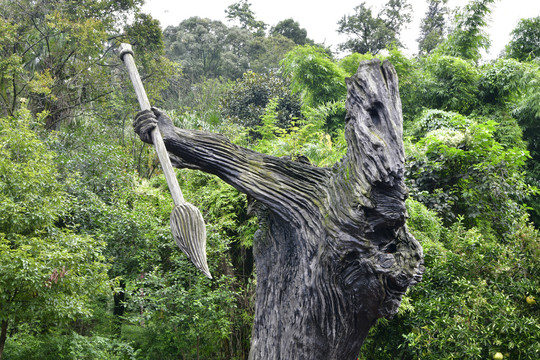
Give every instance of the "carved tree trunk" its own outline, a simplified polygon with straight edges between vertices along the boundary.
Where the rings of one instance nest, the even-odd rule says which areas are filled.
[[[402,140],[402,115],[396,73],[390,63],[374,60],[360,64],[357,74],[347,80],[348,92],[346,125],[347,153],[340,163],[331,168],[318,168],[307,164],[269,156],[235,146],[222,136],[174,128],[170,122],[158,121],[174,166],[198,169],[214,174],[254,199],[250,207],[258,214],[260,227],[255,236],[254,249],[257,275],[256,308],[250,355],[250,359],[308,359],[312,360],[355,359],[370,328],[378,318],[394,315],[407,288],[421,279],[423,259],[421,245],[407,232],[405,202],[407,192],[404,182],[404,156]]]

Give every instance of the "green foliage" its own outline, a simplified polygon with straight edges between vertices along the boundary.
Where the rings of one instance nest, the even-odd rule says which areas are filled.
[[[420,117],[416,118],[414,122],[408,125],[407,131],[409,135],[414,137],[415,139],[419,140],[426,136],[430,132],[437,130],[444,130],[451,131],[459,129],[463,124],[467,125],[471,123],[471,121],[459,113],[433,109],[426,109],[421,115]]]
[[[371,53],[361,54],[357,53],[353,53],[343,58],[338,62],[339,66],[343,69],[348,76],[352,76],[356,73],[361,62],[366,60],[370,60],[374,57]]]
[[[532,159],[528,165],[528,179],[529,183],[540,188],[539,178],[540,180],[540,143],[539,139],[540,129],[540,65],[534,62],[526,65],[523,77],[521,79],[521,95],[515,105],[513,113],[519,124],[523,130],[523,139],[527,142],[529,151]],[[531,198],[530,202],[533,207],[532,211],[533,219],[536,225],[540,224],[540,198],[538,195]]]
[[[302,45],[311,44],[314,42],[307,38],[307,31],[299,26],[301,25],[293,19],[289,18],[281,21],[270,29],[270,34],[274,36],[277,35],[281,35],[293,41],[297,45]]]
[[[229,290],[227,278],[223,277],[214,281],[213,286],[201,276],[194,276],[194,271],[186,271],[188,264],[180,265],[184,258],[172,257],[173,264],[169,272],[164,272],[157,266],[151,271],[141,275],[141,280],[135,284],[130,299],[130,306],[134,307],[132,320],[144,322],[143,338],[133,339],[139,341],[144,359],[175,359],[179,358],[194,359],[201,357],[206,358],[220,358],[220,352],[221,342],[228,338],[231,325],[229,314],[233,309],[234,303],[234,294]]]
[[[145,60],[145,55],[149,55],[156,52],[163,52],[164,48],[163,35],[161,31],[159,21],[146,14],[137,14],[132,24],[126,27],[126,35],[130,40],[130,44],[137,48],[144,49],[144,52],[138,53],[138,60],[140,59]]]
[[[441,240],[446,233],[446,229],[442,226],[442,221],[433,210],[428,209],[425,205],[411,198],[406,200],[406,207],[409,218],[407,220],[407,225],[410,232],[415,235],[413,236],[423,244],[425,250],[427,250],[426,245],[434,244]]]
[[[498,124],[496,128],[494,135],[494,139],[508,148],[511,147],[515,147],[520,149],[527,150],[527,144],[524,140],[523,135],[523,130],[519,125],[516,119],[511,117],[508,113],[504,112],[500,114],[496,114],[490,118],[495,118]],[[530,165],[532,161],[530,157],[527,161],[527,165]],[[529,153],[530,156],[530,150]]]
[[[344,131],[345,117],[347,112],[346,108],[345,101],[333,101],[311,108],[307,106],[304,110],[304,114],[307,124],[312,126],[319,131],[329,135],[339,144],[343,140],[342,146],[344,143]],[[338,151],[337,156],[341,155],[341,151]]]
[[[225,11],[229,20],[238,22],[242,28],[254,33],[258,36],[264,36],[264,32],[267,26],[264,22],[255,19],[255,13],[251,9],[251,4],[246,0],[240,0],[239,2],[231,4]]]
[[[253,261],[251,253],[251,243],[256,226],[256,219],[247,216],[247,200],[245,196],[211,175],[190,171],[179,171],[178,178],[186,200],[200,208],[207,224],[207,247],[208,261],[212,273],[219,281],[220,286],[201,275],[175,245],[167,221],[173,206],[164,177],[159,175],[139,184],[135,189],[135,196],[125,208],[120,204],[99,209],[90,217],[96,220],[98,227],[91,230],[108,239],[115,246],[108,249],[108,253],[115,258],[112,276],[122,276],[126,285],[125,311],[123,315],[131,321],[122,325],[122,337],[142,352],[140,358],[152,358],[152,354],[160,358],[196,358],[196,350],[205,359],[217,354],[223,358],[247,355],[253,310],[251,301],[254,289],[252,281]],[[144,296],[141,296],[140,287],[144,286]],[[223,357],[223,351],[231,356]],[[202,323],[198,328],[194,322]],[[138,326],[144,321],[145,327]],[[142,314],[140,306],[145,307]]]
[[[520,61],[529,61],[540,57],[540,16],[526,19],[521,19],[518,23],[515,29],[512,30],[511,35],[512,37],[509,43],[506,47],[506,56]]]
[[[165,45],[168,58],[181,65],[183,72],[182,78],[174,82],[171,87],[172,91],[178,92],[178,97],[184,96],[191,91],[190,86],[195,83],[202,82],[206,79],[214,79],[235,80],[241,77],[243,73],[249,70],[261,73],[274,72],[279,68],[279,63],[286,53],[293,49],[295,45],[294,41],[278,33],[265,37],[260,34],[256,36],[246,28],[228,27],[221,22],[194,17],[183,21],[176,27],[169,27],[164,31]]]
[[[227,250],[234,246],[250,249],[252,245],[252,236],[256,229],[256,219],[247,213],[248,203],[247,196],[228,185],[215,176],[199,172],[183,170],[179,179],[186,198],[203,210],[203,215],[209,228],[207,233],[209,245],[207,250],[219,257],[226,257]],[[240,260],[234,258],[230,258],[234,262]]]
[[[140,267],[137,280],[128,282],[129,297],[127,301],[130,324],[122,326],[122,338],[134,343],[134,347],[141,350],[142,358],[155,358],[172,359],[181,358],[194,359],[198,357],[227,359],[247,352],[253,311],[249,301],[254,291],[252,281],[253,260],[251,256],[251,242],[256,227],[255,220],[247,216],[247,201],[245,196],[211,175],[182,171],[179,178],[186,200],[198,206],[202,211],[208,227],[207,250],[211,272],[217,280],[210,281],[200,274],[186,257],[176,248],[168,230],[161,234],[146,234],[147,240],[153,244],[143,252],[139,252],[138,260]],[[159,177],[153,183],[155,194],[167,191],[164,179]],[[145,327],[137,327],[138,323],[144,323]]]
[[[476,228],[467,230],[459,220],[449,228],[442,227],[435,215],[418,204],[408,201],[409,229],[421,241],[424,251],[426,268],[422,282],[411,289],[405,302],[406,306],[394,319],[382,322],[374,328],[364,346],[360,359],[484,359],[491,358],[497,352],[503,353],[506,358],[535,359],[540,355],[538,317],[538,304],[527,304],[526,297],[531,295],[537,297],[539,293],[538,273],[540,269],[537,259],[540,241],[537,231],[523,218],[503,242],[484,235]]]
[[[491,12],[491,8],[496,0],[471,0],[461,11],[457,13],[453,26],[453,30],[445,41],[438,47],[437,52],[446,55],[457,57],[477,63],[480,59],[482,50],[487,50],[491,44],[488,36],[483,29],[488,24],[488,17]]]
[[[71,206],[62,218],[62,222],[80,232],[105,241],[107,245],[104,253],[111,263],[109,274],[112,278],[118,277],[124,280],[136,277],[142,270],[144,261],[149,258],[159,257],[149,250],[155,245],[153,240],[165,238],[172,242],[169,250],[174,244],[170,238],[169,217],[172,210],[172,201],[166,188],[161,193],[157,187],[152,187],[147,181],[137,177],[134,169],[135,165],[125,148],[101,136],[101,143],[94,141],[96,134],[79,124],[80,133],[71,129],[58,133],[63,140],[63,144],[58,146],[58,151],[61,155],[62,174],[78,173],[80,179],[69,186],[68,190],[73,199]],[[154,154],[147,160],[153,160]],[[157,165],[151,164],[154,170]]]
[[[425,15],[421,22],[420,29],[420,37],[416,40],[418,41],[419,55],[425,55],[429,54],[442,42],[443,42],[446,29],[446,22],[445,18],[448,14],[448,9],[446,6],[448,0],[428,0],[428,9]]]
[[[327,132],[327,121],[337,114],[344,114],[344,103],[340,102],[330,103],[314,108],[305,108],[304,113],[304,120],[297,121],[286,131],[276,126],[276,102],[270,102],[262,119],[262,125],[258,130],[262,138],[255,147],[256,150],[274,156],[288,156],[295,160],[306,159],[316,166],[327,167],[334,165],[346,152],[346,143],[343,129],[335,133],[333,137]]]
[[[217,79],[208,79],[202,82],[190,85],[190,91],[184,91],[181,78],[179,81],[181,83],[176,86],[175,82],[171,82],[171,89],[164,94],[164,101],[163,108],[172,109],[167,111],[168,115],[173,118],[172,114],[196,118],[199,126],[197,127],[181,126],[184,128],[201,128],[207,130],[203,125],[208,126],[218,126],[222,120],[219,105],[220,99],[229,86],[222,78]]]
[[[165,50],[164,40],[159,21],[146,14],[137,13],[135,17],[134,21],[125,27],[125,38],[124,42],[130,43],[133,47],[136,61],[142,77],[145,81],[145,90],[151,103],[154,103],[161,100],[162,92],[170,89],[169,83],[168,79],[179,75],[181,72],[177,65],[164,56]],[[131,83],[127,78],[127,72],[122,69],[123,76],[119,82],[124,83]],[[128,100],[131,104],[135,99],[130,90]]]
[[[472,62],[457,57],[433,55],[425,59],[425,67],[428,72],[428,77],[424,84],[424,101],[425,107],[459,112],[464,114],[468,114],[474,110],[477,104],[476,100],[478,96],[478,88],[477,84],[479,76],[479,72]]]
[[[344,100],[346,93],[346,88],[344,80],[346,73],[332,61],[326,52],[320,48],[307,45],[297,47],[286,55],[282,62],[282,70],[285,75],[291,78],[291,88],[294,93],[300,93],[304,104],[311,106],[316,106],[331,101]]]
[[[42,114],[36,123],[27,109],[22,109],[14,118],[0,118],[0,206],[3,210],[0,219],[0,233],[25,235],[51,227],[61,214],[67,200],[66,195],[58,179],[58,173],[54,163],[54,154],[50,152],[31,127],[37,127],[46,115]]]
[[[507,114],[510,110],[507,106],[508,100],[517,94],[510,89],[516,89],[516,83],[504,83],[504,72],[508,80],[517,80],[521,70],[512,67],[512,64],[502,64],[498,62],[481,67],[477,67],[473,62],[452,56],[441,56],[436,52],[418,59],[409,59],[396,49],[391,48],[387,57],[394,65],[399,77],[400,94],[403,106],[405,125],[419,116],[424,109],[436,109],[460,113],[465,115],[484,112],[490,114],[495,111],[504,110]],[[505,87],[497,90],[496,86]],[[516,69],[517,74],[510,73]]]
[[[524,75],[525,69],[519,62],[511,59],[499,59],[485,70],[481,74],[479,80],[479,87],[480,95],[485,103],[492,104],[503,104],[511,101],[515,101],[520,91],[521,85],[521,79]]]
[[[281,77],[274,73],[264,74],[259,74],[249,71],[227,89],[220,100],[220,106],[222,114],[233,122],[241,125],[250,129],[254,129],[260,124],[262,115],[266,107],[273,98],[276,102],[276,106],[275,110],[279,119],[276,125],[282,128],[287,128],[294,119],[298,119],[301,116],[299,96],[292,94],[289,88],[289,83]]]
[[[2,290],[0,300],[2,307],[0,319],[17,322],[22,321],[48,323],[50,322],[72,320],[80,316],[90,316],[88,303],[96,293],[105,291],[107,282],[106,268],[102,254],[104,244],[89,237],[76,235],[68,231],[53,230],[48,234],[43,233],[32,236],[24,236],[16,234],[2,234],[0,238],[0,282]]]
[[[422,116],[422,112],[426,109],[436,109],[459,113],[466,115],[473,114],[484,116],[492,119],[501,124],[497,131],[507,133],[504,137],[514,144],[519,144],[520,131],[511,117],[512,111],[516,117],[515,107],[523,103],[523,109],[533,106],[533,102],[529,102],[525,105],[526,94],[530,94],[534,99],[535,77],[533,67],[510,59],[503,59],[478,67],[472,63],[455,57],[441,56],[434,54],[417,60],[405,58],[398,50],[391,50],[388,58],[394,65],[399,76],[400,93],[402,101],[406,128],[410,127],[411,121],[415,121]]]
[[[0,98],[2,102],[2,114],[6,116],[13,113],[18,105],[17,101],[14,97],[10,85],[15,82],[23,71],[22,64],[22,58],[20,54],[11,51],[11,46],[16,43],[18,25],[8,21],[3,16],[0,20]]]
[[[426,105],[426,97],[430,96],[431,92],[427,91],[427,83],[431,82],[431,77],[424,64],[422,59],[410,58],[407,57],[395,47],[388,48],[388,54],[385,58],[389,60],[395,68],[398,75],[400,96],[401,98],[404,121],[404,125],[407,126],[407,123],[419,115]]]
[[[26,326],[17,329],[19,330],[7,344],[5,352],[7,359],[18,360],[36,359],[51,360],[133,360],[137,359],[137,353],[131,345],[116,339],[104,337],[97,335],[90,337],[82,336],[74,332],[67,334],[56,332],[44,334],[37,334]]]
[[[390,45],[402,46],[398,36],[402,28],[411,21],[411,7],[407,0],[389,0],[381,10],[377,16],[372,15],[372,9],[366,6],[365,1],[354,8],[354,15],[344,16],[338,23],[338,33],[353,36],[344,43],[340,44],[340,50],[349,50],[354,53],[359,53],[363,54],[368,53],[376,54]]]
[[[535,191],[524,183],[523,167],[528,156],[527,152],[515,147],[507,149],[494,139],[496,125],[493,121],[475,122],[456,114],[448,114],[429,111],[417,127],[426,131],[435,128],[416,144],[414,149],[409,156],[407,174],[409,186],[412,190],[412,196],[438,212],[448,225],[460,216],[464,216],[464,223],[468,226],[478,226],[485,230],[493,230],[500,235],[511,229],[513,225],[523,214],[521,205],[527,195]]]
[[[221,22],[197,17],[193,17],[183,21],[176,27],[168,26],[164,32],[165,47],[167,56],[170,60],[181,64],[184,75],[190,83],[196,83],[208,78],[217,78],[222,77],[233,80],[240,77],[249,67],[248,49],[245,45],[252,41],[253,35],[247,30],[235,27],[229,28]]]
[[[413,121],[408,123],[405,129],[405,134],[412,137],[418,141],[432,131],[440,129],[444,131],[452,132],[464,124],[471,124],[471,120],[458,113],[432,109],[425,109],[422,114]],[[496,116],[498,123],[493,134],[494,140],[508,148],[509,147],[525,150],[526,146],[522,138],[522,133],[521,129],[514,118],[510,117],[507,114],[497,115]]]
[[[14,118],[0,118],[0,202],[3,206],[0,221],[0,321],[7,326],[25,322],[36,323],[38,327],[57,322],[62,322],[90,315],[89,301],[97,294],[105,291],[108,280],[103,252],[104,244],[88,236],[79,235],[67,229],[59,229],[54,226],[68,210],[69,201],[55,164],[55,154],[50,151],[30,127],[37,125],[27,110],[23,108]],[[5,339],[7,328],[3,328],[0,338]],[[3,341],[0,345],[0,355],[4,345]]]
[[[69,158],[63,163],[66,172],[77,172],[80,176],[80,181],[71,189],[75,191],[79,190],[98,194],[101,199],[107,203],[113,203],[119,201],[118,197],[122,197],[124,192],[128,191],[133,186],[134,182],[133,174],[127,172],[126,170],[132,167],[132,161],[127,157],[123,148],[109,144],[87,142],[85,152],[80,151],[71,153]]]
[[[272,73],[276,72],[281,61],[289,51],[291,51],[296,45],[293,40],[279,34],[275,34],[268,37],[257,37],[249,44],[250,68],[254,72],[263,74],[266,73]]]
[[[72,118],[75,111],[92,101],[96,102],[112,91],[111,82],[106,80],[109,73],[107,62],[109,49],[104,48],[110,33],[115,32],[126,14],[139,2],[91,1],[62,1],[62,2],[18,0],[1,3],[3,17],[0,26],[5,32],[0,35],[2,44],[0,57],[4,59],[0,68],[0,101],[8,116],[13,114],[19,106],[21,98],[27,98],[29,108],[35,113],[48,110],[47,126],[52,127],[64,120]]]
[[[535,129],[540,118],[540,67],[538,63],[523,65],[523,75],[520,79],[519,89],[521,95],[514,104],[513,114],[524,129],[524,136],[526,140],[528,140],[531,147],[531,153],[538,151],[535,138],[537,133]],[[537,159],[535,155],[532,156]]]
[[[228,334],[221,344],[222,350],[229,354],[227,358],[246,358],[249,351],[249,345],[254,314],[254,302],[255,280],[253,250],[253,236],[258,227],[258,221],[248,210],[248,200],[246,195],[238,191],[214,176],[199,172],[183,171],[181,178],[185,196],[193,203],[203,210],[203,215],[207,223],[207,251],[212,260],[212,274],[224,274],[225,278],[220,289],[213,288],[222,299],[234,297],[228,311],[228,320],[221,319],[230,323]],[[218,294],[218,289],[222,294]]]

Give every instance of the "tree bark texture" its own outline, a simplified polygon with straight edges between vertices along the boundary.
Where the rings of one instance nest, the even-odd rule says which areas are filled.
[[[203,170],[216,175],[253,199],[249,208],[258,215],[260,227],[255,235],[254,248],[257,275],[256,306],[250,354],[250,359],[263,360],[282,359],[337,360],[356,359],[363,341],[378,318],[395,315],[406,289],[420,280],[423,272],[423,257],[421,245],[407,232],[405,202],[408,193],[404,183],[404,153],[402,139],[402,114],[396,73],[390,62],[374,60],[361,63],[357,73],[347,80],[348,94],[345,127],[348,150],[343,159],[332,168],[318,168],[302,162],[269,156],[236,146],[220,135],[174,128],[171,123],[160,121],[159,125],[174,166]]]

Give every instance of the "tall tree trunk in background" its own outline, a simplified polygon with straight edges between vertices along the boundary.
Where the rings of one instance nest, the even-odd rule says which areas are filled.
[[[407,288],[420,280],[423,270],[422,246],[407,232],[405,202],[407,192],[404,182],[404,153],[402,139],[402,115],[396,74],[392,64],[376,60],[360,63],[357,74],[347,80],[348,92],[346,126],[347,155],[332,168],[320,168],[301,162],[269,156],[236,146],[220,135],[174,128],[169,120],[160,115],[158,122],[174,166],[203,170],[216,175],[252,198],[250,209],[257,214],[260,225],[254,240],[257,280],[255,318],[249,359],[265,360],[276,359],[342,360],[355,359],[368,332],[378,318],[395,315]]]
[[[5,344],[7,338],[8,320],[6,319],[4,320],[2,320],[0,324],[0,360],[1,360],[3,356],[3,352]]]
[[[122,318],[124,314],[125,310],[125,302],[126,298],[125,293],[126,284],[124,280],[119,280],[119,291],[115,291],[113,294],[113,299],[114,303],[113,310],[113,326],[115,334],[121,334],[121,330]]]

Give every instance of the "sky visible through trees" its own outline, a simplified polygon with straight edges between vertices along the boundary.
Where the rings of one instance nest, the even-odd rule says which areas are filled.
[[[318,43],[323,43],[336,51],[338,44],[344,41],[346,37],[337,33],[338,27],[337,23],[344,14],[353,14],[353,9],[364,1],[358,0],[340,0],[329,2],[314,2],[306,0],[297,0],[293,1],[281,0],[268,1],[264,0],[250,0],[251,8],[258,19],[272,26],[285,19],[292,18],[300,23],[300,26],[306,29],[309,37]],[[183,20],[192,16],[207,17],[213,20],[220,20],[226,23],[226,16],[225,9],[237,1],[233,0],[224,1],[220,0],[202,0],[194,2],[174,2],[167,0],[147,0],[143,9],[160,21],[163,28],[171,25],[176,26]],[[488,30],[492,43],[490,50],[485,58],[493,59],[498,56],[510,39],[510,33],[515,27],[519,19],[540,15],[540,7],[536,0],[497,0],[491,16]],[[406,46],[405,52],[411,55],[417,53],[417,39],[419,35],[420,21],[424,16],[427,9],[427,0],[410,0],[413,9],[412,21],[403,31],[400,37]],[[386,3],[378,0],[365,0],[366,5],[378,11]],[[448,0],[448,6],[452,9],[465,6],[468,0]]]

